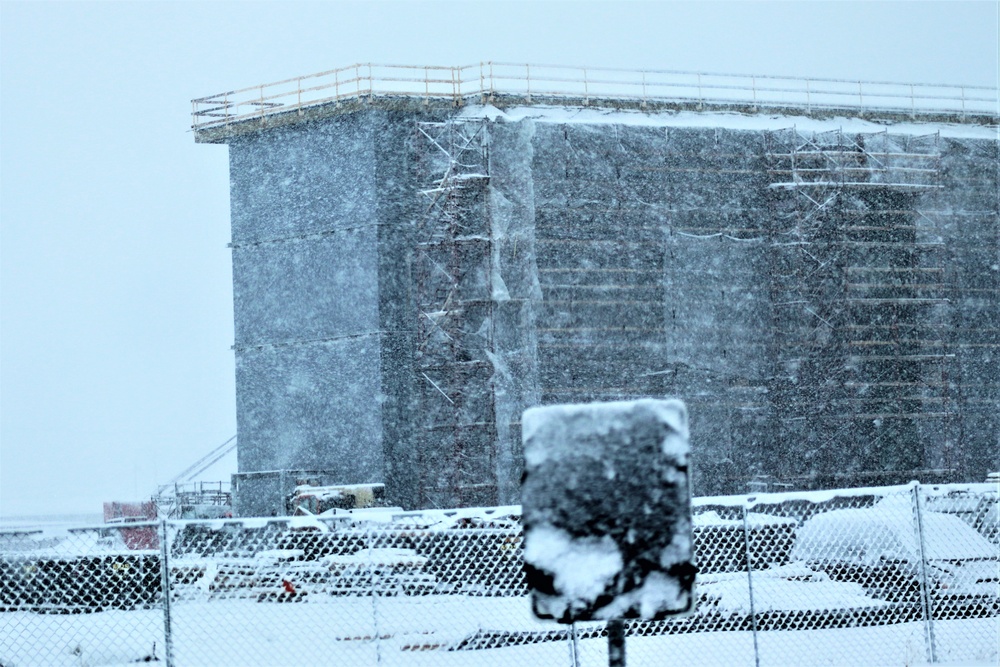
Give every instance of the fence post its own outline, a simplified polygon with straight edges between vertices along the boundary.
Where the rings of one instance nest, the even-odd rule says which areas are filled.
[[[170,582],[168,555],[168,535],[167,522],[164,518],[160,525],[160,550],[161,586],[163,605],[164,639],[165,645],[165,667],[173,667],[174,663],[173,648],[173,641],[171,625]]]
[[[925,626],[925,636],[927,660],[931,663],[936,663],[936,645],[932,615],[933,611],[928,588],[926,543],[924,534],[922,514],[923,510],[919,484],[913,484],[912,489],[913,510],[915,514],[915,524],[920,552],[919,574],[921,603]]]
[[[480,84],[479,88],[480,96],[480,103],[485,105],[487,101],[485,78],[485,74],[484,63],[481,61],[479,65],[479,70]]]
[[[365,537],[363,542],[368,552],[368,571],[370,574],[373,622],[373,628],[376,656],[376,665],[382,665],[381,641],[378,616],[378,599],[379,589],[381,585],[380,577],[380,573],[375,570],[372,554],[373,549],[372,530],[370,526],[365,528]]]
[[[580,667],[578,639],[576,626],[575,622],[569,625],[569,635],[570,667]]]
[[[751,558],[749,535],[748,512],[745,502],[741,509],[742,516],[746,563],[749,592],[750,614],[754,648],[755,667],[760,667],[760,657],[758,639],[758,632],[754,598]]]

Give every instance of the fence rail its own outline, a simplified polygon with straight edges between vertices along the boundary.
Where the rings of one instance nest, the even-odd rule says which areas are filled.
[[[193,99],[192,128],[197,131],[272,116],[350,100],[400,96],[426,100],[447,100],[458,106],[472,100],[487,102],[507,98],[528,102],[569,102],[587,105],[610,101],[629,102],[640,106],[666,104],[792,109],[806,111],[888,112],[912,116],[945,115],[995,118],[1000,115],[999,91],[993,87],[706,73],[665,70],[634,70],[486,62],[464,66],[413,66],[364,63]]]
[[[496,666],[518,664],[606,665],[605,623],[583,623],[568,627],[532,618],[523,573],[517,507],[490,514],[464,510],[459,519],[411,514],[389,521],[354,517],[176,521],[73,529],[67,532],[0,532],[0,665],[107,665],[157,660],[176,667],[323,664]],[[832,664],[872,665],[996,661],[1000,606],[1000,501],[995,485],[913,485],[856,490],[695,499],[694,548],[699,567],[696,611],[685,619],[626,623],[630,666],[656,665],[668,651],[681,662],[754,666]]]

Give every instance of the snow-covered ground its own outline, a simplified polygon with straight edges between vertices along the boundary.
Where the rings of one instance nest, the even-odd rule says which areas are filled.
[[[399,577],[434,577],[424,567],[443,548],[465,569],[470,561],[455,559],[454,549],[472,549],[473,542],[430,539],[460,528],[466,538],[489,533],[468,525],[510,528],[519,520],[520,507],[418,512],[372,510],[338,518],[355,524],[352,531],[393,532],[426,537],[419,558],[413,549],[363,549],[355,554],[333,554],[312,560],[295,560],[303,550],[269,548],[241,555],[223,550],[217,555],[179,551],[172,558],[171,635],[176,666],[222,666],[383,665],[479,667],[521,665],[573,665],[568,628],[532,617],[529,597],[488,597],[465,594],[395,596],[329,595],[330,581],[303,576],[308,573],[353,571],[361,584],[371,580],[371,564],[405,565]],[[875,598],[857,583],[836,580],[793,559],[783,566],[772,563],[752,571],[753,603],[751,607],[748,574],[720,567],[697,576],[699,633],[654,634],[645,624],[628,637],[628,665],[755,665],[755,638],[750,629],[751,608],[765,629],[755,636],[761,666],[841,665],[882,667],[929,664],[927,635],[932,632],[937,662],[960,667],[998,665],[1000,638],[1000,617],[934,621],[929,627],[893,604]],[[166,657],[164,614],[160,608],[69,614],[0,611],[0,667],[117,666]],[[745,516],[751,528],[782,528],[768,536],[790,539],[793,520],[768,514],[781,499],[823,503],[834,497],[911,495],[911,486],[877,489],[697,499],[695,522],[701,529],[736,530],[743,522],[719,516],[728,507],[755,508]],[[8,538],[10,553],[24,555],[22,539],[38,540],[35,549],[53,556],[75,552],[104,557],[122,551],[105,544],[100,532],[55,526],[30,538]],[[928,504],[956,512],[972,499],[996,498],[983,484],[919,487]],[[607,664],[606,643],[599,624],[578,624],[578,666],[587,667]],[[207,540],[267,526],[269,519],[201,522],[194,536]],[[309,516],[289,521],[289,528],[321,536],[329,525]],[[283,576],[298,583],[301,602],[278,603]],[[497,566],[486,549],[474,567]],[[908,503],[899,513],[908,527],[912,522]],[[465,575],[500,577],[500,569],[484,576],[470,569]],[[196,579],[181,580],[184,572],[201,573]],[[853,524],[835,534],[845,536],[855,529]]]
[[[239,601],[175,604],[173,611],[174,655],[177,666],[219,667],[329,665],[404,665],[416,667],[476,667],[522,665],[572,665],[565,627],[532,619],[527,598],[477,598],[427,596],[412,598],[339,598],[327,604],[274,604]],[[0,614],[0,663],[7,667],[68,667],[133,664],[147,656],[164,657],[162,616],[156,609],[61,616],[29,614]],[[922,622],[875,627],[763,632],[757,634],[762,665],[886,667],[926,663]],[[667,655],[677,664],[754,666],[753,634],[748,630],[657,636],[631,636],[627,641],[629,667],[662,666]],[[939,661],[955,665],[996,665],[998,621],[994,618],[938,622],[934,624]],[[505,631],[511,637],[540,637],[540,633],[563,633],[557,641],[462,650],[462,639],[486,637],[479,645],[489,644],[493,631]],[[606,665],[606,640],[600,636],[578,640],[581,667]],[[970,642],[968,638],[993,636],[993,642]]]

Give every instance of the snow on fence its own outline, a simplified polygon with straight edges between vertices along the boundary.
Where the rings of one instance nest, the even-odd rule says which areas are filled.
[[[156,660],[170,665],[271,666],[312,664],[473,666],[539,664],[576,667],[607,664],[604,623],[582,623],[568,627],[533,619],[522,571],[519,508],[402,513],[365,511],[323,519],[310,517],[107,525],[54,532],[0,532],[0,666],[113,665]],[[661,622],[626,622],[629,666],[660,665],[667,654],[676,663],[742,665],[904,665],[927,662],[996,662],[1000,624],[1000,509],[996,485],[913,485],[896,487],[696,499],[693,505],[698,607],[692,616]]]
[[[361,64],[212,95],[192,100],[192,128],[197,131],[291,112],[302,115],[304,111],[317,106],[382,97],[404,97],[427,101],[442,100],[458,105],[470,102],[487,103],[503,99],[533,103],[601,104],[610,101],[630,103],[640,107],[663,104],[790,109],[805,111],[887,112],[915,117],[931,115],[994,117],[1000,114],[1000,100],[996,87],[929,84],[688,72],[671,70],[634,70],[484,62],[466,66],[420,66]]]

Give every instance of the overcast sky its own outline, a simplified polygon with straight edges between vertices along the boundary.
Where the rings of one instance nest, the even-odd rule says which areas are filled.
[[[0,518],[26,514],[100,513],[102,500],[139,500],[235,433],[234,373],[227,147],[195,144],[189,129],[191,98],[361,62],[449,65],[493,61],[705,71],[997,86],[998,74],[998,2],[789,3],[491,2],[460,3],[3,2],[0,20],[0,159],[0,271]]]

